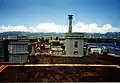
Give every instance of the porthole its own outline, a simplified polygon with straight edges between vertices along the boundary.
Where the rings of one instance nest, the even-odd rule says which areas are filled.
[[[76,51],[74,51],[74,55],[77,55],[79,53]]]

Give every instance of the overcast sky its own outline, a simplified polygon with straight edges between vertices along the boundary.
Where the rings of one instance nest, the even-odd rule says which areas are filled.
[[[35,31],[42,32],[63,32],[67,31],[68,16],[66,15],[71,14],[75,15],[74,16],[73,23],[73,31],[81,32],[86,32],[86,30],[89,32],[112,32],[110,31],[117,32],[115,31],[120,32],[120,0],[0,0],[0,30],[1,32],[8,31],[30,31],[37,32]]]

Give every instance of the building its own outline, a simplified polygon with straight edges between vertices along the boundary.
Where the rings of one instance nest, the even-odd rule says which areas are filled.
[[[65,33],[65,47],[66,55],[70,56],[74,56],[81,57],[84,55],[84,33],[72,33],[72,16],[74,15],[68,15],[69,17],[69,28],[68,33]]]
[[[8,54],[8,41],[6,40],[0,40],[0,62],[8,62],[9,61]]]
[[[16,37],[8,37],[8,43],[9,41],[8,46],[8,52],[9,62],[18,63],[22,63],[27,62],[28,58],[28,52],[29,54],[28,49],[28,42],[30,42],[26,39],[20,39],[19,37],[19,39]]]

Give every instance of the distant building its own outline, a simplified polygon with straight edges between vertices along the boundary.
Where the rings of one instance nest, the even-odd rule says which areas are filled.
[[[8,50],[9,62],[19,62],[17,63],[22,62],[27,62],[28,56],[28,42],[30,42],[26,39],[17,39],[15,36],[14,38],[10,37],[8,39],[9,43],[8,44]]]
[[[0,40],[0,62],[11,62],[16,63],[17,62],[18,63],[23,62],[21,63],[27,62],[28,52],[28,40],[26,39],[18,39],[18,37],[16,36],[7,36],[9,37],[3,40]]]
[[[0,40],[0,62],[8,62],[9,61],[8,54],[8,41],[6,40]]]

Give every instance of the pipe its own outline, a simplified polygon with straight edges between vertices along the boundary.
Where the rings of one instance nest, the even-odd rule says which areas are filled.
[[[74,15],[67,15],[69,16],[68,20],[69,18],[69,31],[67,32],[72,33],[72,21],[73,17],[72,16]]]

